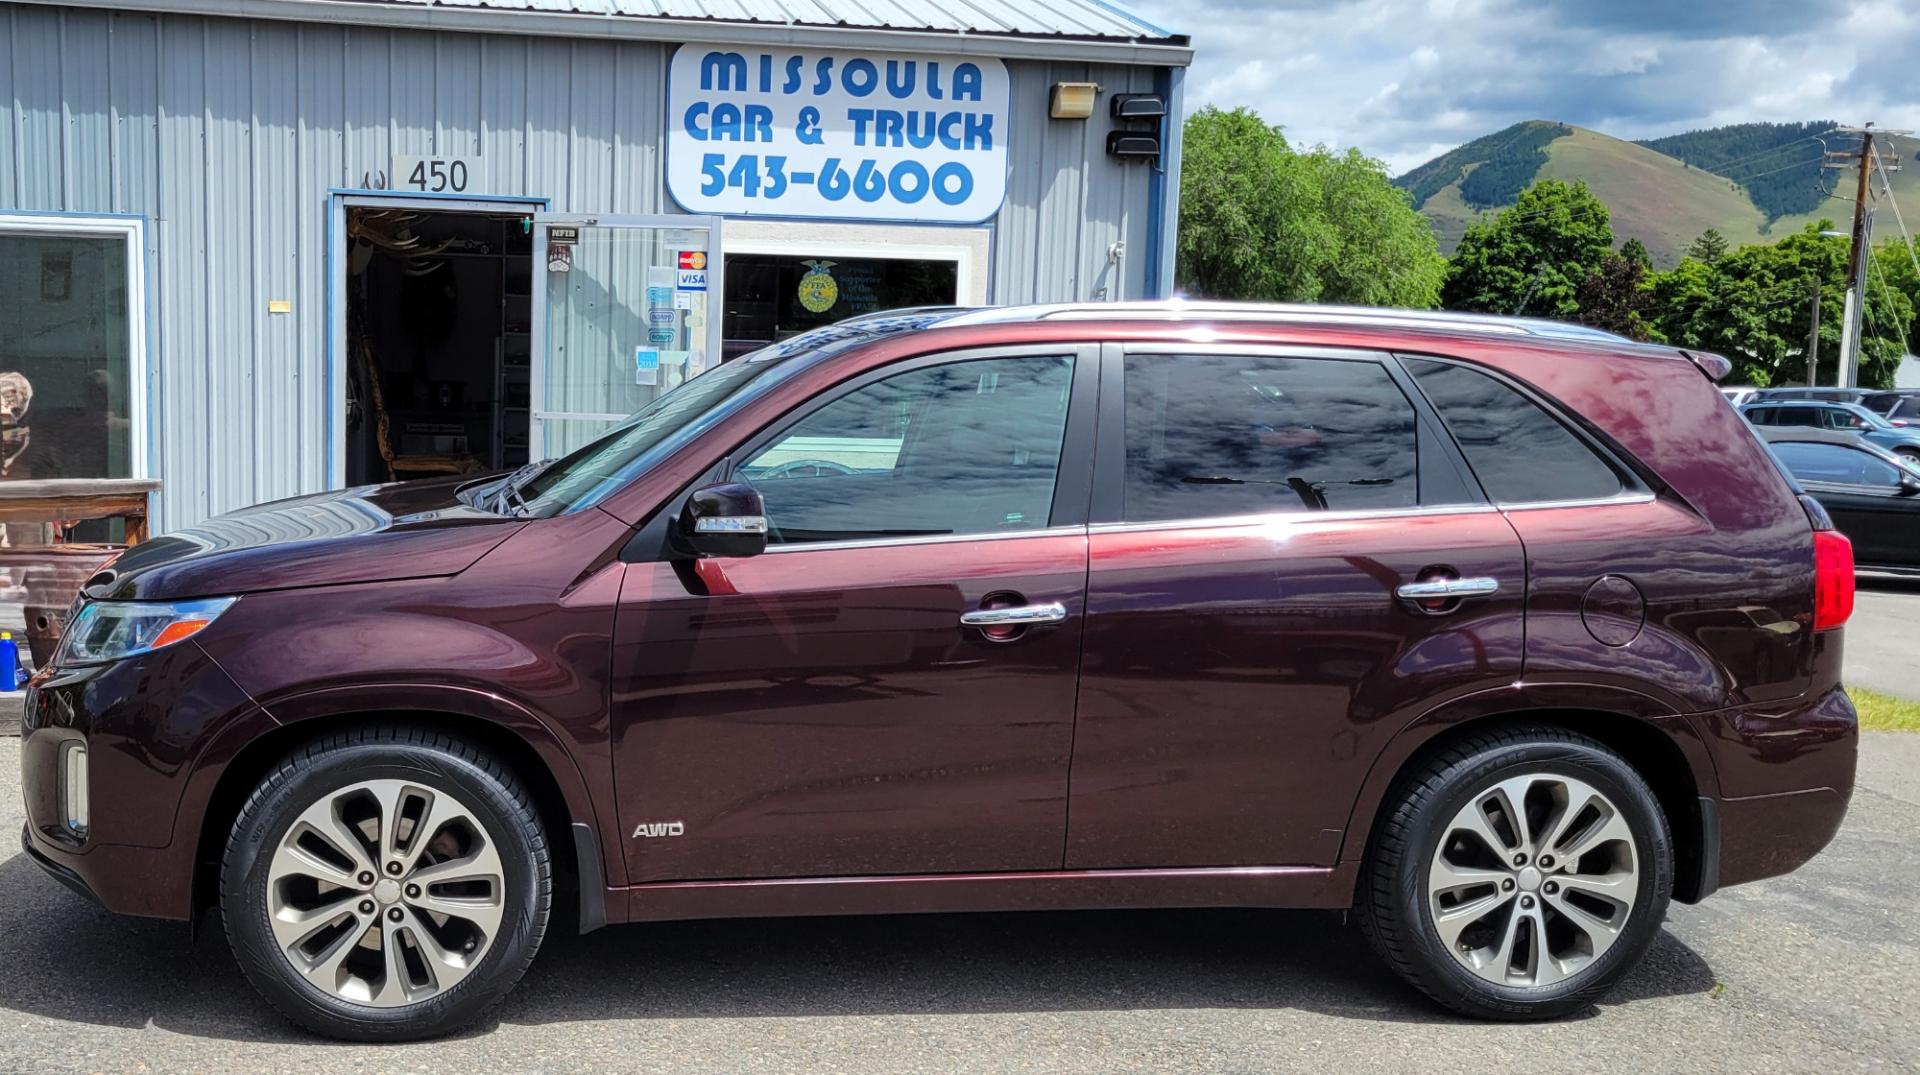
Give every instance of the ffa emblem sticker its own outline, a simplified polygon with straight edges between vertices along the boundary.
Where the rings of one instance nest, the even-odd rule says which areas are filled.
[[[816,261],[802,261],[811,270],[800,279],[798,286],[798,301],[803,308],[812,313],[825,313],[837,303],[839,295],[837,282],[828,271],[834,262],[822,260]]]

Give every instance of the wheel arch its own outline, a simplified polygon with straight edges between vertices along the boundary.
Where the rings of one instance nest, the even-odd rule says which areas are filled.
[[[1428,759],[1470,735],[1497,728],[1524,725],[1547,725],[1590,737],[1621,756],[1646,780],[1667,818],[1675,853],[1675,900],[1696,903],[1717,885],[1717,819],[1701,800],[1712,796],[1715,783],[1710,758],[1692,723],[1683,715],[1662,709],[1646,697],[1631,692],[1584,687],[1576,692],[1528,689],[1498,700],[1479,698],[1437,709],[1413,721],[1393,738],[1373,764],[1350,817],[1340,856],[1342,862],[1362,862],[1373,847],[1380,815],[1404,777]]]
[[[572,753],[537,716],[497,696],[469,690],[449,689],[424,697],[417,686],[409,685],[403,693],[387,687],[333,688],[271,702],[276,726],[252,732],[229,749],[216,751],[227,759],[196,818],[182,817],[180,829],[196,832],[191,906],[194,913],[210,905],[218,886],[218,869],[228,831],[249,794],[278,761],[308,741],[354,726],[395,725],[424,728],[465,739],[497,756],[528,789],[553,849],[555,873],[577,886],[582,931],[608,922],[607,880],[624,881],[624,864],[608,858],[609,842],[602,833],[592,793]]]

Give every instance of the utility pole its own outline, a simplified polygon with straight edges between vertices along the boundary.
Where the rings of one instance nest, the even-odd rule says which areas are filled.
[[[1870,190],[1869,184],[1875,158],[1873,148],[1875,135],[1908,134],[1912,132],[1878,129],[1869,123],[1861,127],[1837,127],[1837,133],[1860,135],[1861,143],[1857,154],[1829,152],[1823,166],[1828,169],[1844,168],[1854,163],[1858,170],[1858,185],[1853,225],[1843,320],[1838,382],[1839,387],[1857,386],[1862,320],[1865,301],[1863,292],[1871,233]]]
[[[1807,349],[1807,376],[1806,383],[1808,387],[1817,387],[1817,370],[1820,327],[1821,285],[1820,279],[1816,276],[1810,279],[1811,291],[1811,324]]]

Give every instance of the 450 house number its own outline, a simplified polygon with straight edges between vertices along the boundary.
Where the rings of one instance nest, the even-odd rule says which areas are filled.
[[[472,170],[466,160],[459,158],[443,158],[408,156],[395,156],[392,161],[392,188],[429,193],[463,193],[467,191]]]

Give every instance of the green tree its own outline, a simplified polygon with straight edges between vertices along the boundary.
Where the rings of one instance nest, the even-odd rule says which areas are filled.
[[[1600,269],[1614,251],[1609,209],[1584,186],[1549,179],[1538,181],[1522,193],[1513,206],[1469,225],[1454,256],[1443,293],[1444,306],[1455,309],[1573,319],[1579,315],[1579,286]]]
[[[1421,307],[1435,306],[1446,265],[1427,221],[1413,209],[1409,196],[1392,185],[1382,164],[1353,150],[1338,155],[1322,147],[1295,153],[1278,127],[1268,126],[1250,109],[1223,111],[1209,106],[1190,116],[1185,125],[1179,238],[1176,249],[1176,273],[1183,290],[1205,297],[1274,301],[1309,301]]]
[[[1686,256],[1710,265],[1716,262],[1728,252],[1729,242],[1717,229],[1709,227],[1690,246],[1686,252]]]
[[[1729,382],[1765,385],[1805,383],[1812,289],[1818,284],[1821,294],[1819,383],[1836,383],[1849,246],[1847,238],[1819,235],[1833,226],[1825,220],[1774,244],[1739,247],[1711,264],[1689,257],[1671,272],[1656,275],[1651,285],[1654,326],[1674,345],[1720,352],[1736,364]],[[1871,386],[1889,385],[1904,349],[1901,341],[1914,317],[1914,304],[1895,288],[1870,289],[1864,319],[1859,384]]]
[[[1652,259],[1650,253],[1642,242],[1637,238],[1629,238],[1623,244],[1620,250],[1621,257],[1639,265],[1644,269],[1651,270],[1652,266]]]
[[[1320,211],[1331,224],[1336,242],[1315,270],[1321,285],[1319,301],[1364,305],[1429,308],[1437,305],[1448,267],[1428,220],[1414,209],[1407,193],[1394,186],[1384,164],[1352,148],[1340,155],[1320,146],[1298,156],[1298,161],[1317,182]]]

